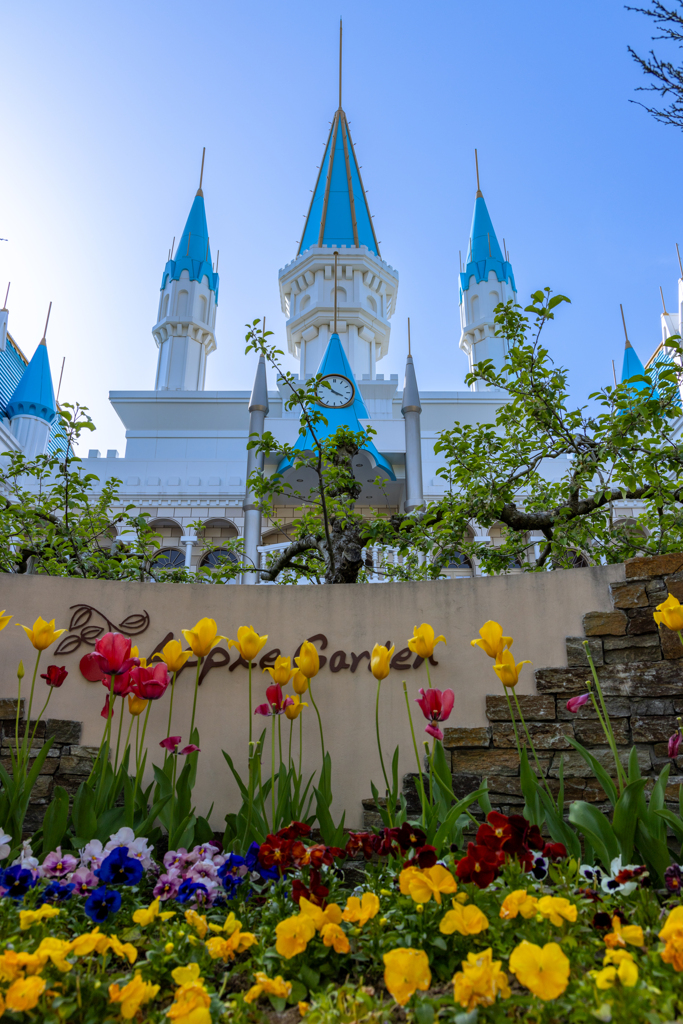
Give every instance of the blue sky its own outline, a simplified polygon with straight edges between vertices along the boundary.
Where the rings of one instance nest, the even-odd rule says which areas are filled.
[[[475,192],[473,149],[478,147],[482,186],[496,230],[509,248],[520,297],[545,284],[573,299],[546,336],[554,357],[569,367],[576,401],[611,380],[613,357],[619,370],[624,346],[618,303],[624,304],[631,340],[644,362],[659,341],[660,286],[674,309],[678,271],[674,242],[683,243],[680,166],[683,137],[629,102],[642,78],[625,47],[648,51],[652,31],[645,19],[612,0],[490,2],[377,0],[272,2],[120,1],[116,4],[26,1],[3,8],[0,76],[0,238],[0,302],[10,278],[10,330],[29,356],[41,337],[47,304],[54,301],[48,339],[54,376],[67,356],[61,398],[88,404],[99,429],[87,445],[124,450],[123,429],[107,400],[108,390],[153,388],[157,352],[152,338],[161,274],[173,236],[180,235],[197,186],[202,146],[208,147],[204,183],[212,251],[219,249],[221,284],[216,351],[209,359],[207,389],[250,389],[256,360],[244,356],[244,322],[262,314],[284,342],[277,271],[294,257],[336,99],[338,17],[345,17],[344,101],[384,259],[399,270],[400,284],[389,355],[377,366],[380,373],[403,372],[409,315],[420,388],[461,390],[468,363],[458,348],[457,251],[466,249]]]

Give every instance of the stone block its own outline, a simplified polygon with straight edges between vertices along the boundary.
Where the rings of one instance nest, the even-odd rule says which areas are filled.
[[[624,562],[626,579],[649,579],[660,576],[664,576],[677,573],[683,568],[683,553],[671,553],[667,554],[629,559]]]
[[[468,773],[483,777],[491,777],[499,775],[505,775],[514,776],[519,774],[519,757],[516,750],[500,749],[491,749],[482,751],[457,749],[452,752],[452,773]],[[550,754],[540,754],[539,759],[543,770],[547,770],[550,763]]]
[[[676,806],[674,809],[675,813],[679,813],[678,800],[679,802],[679,788],[682,783],[683,785],[683,776],[671,776],[670,774],[668,783],[665,789],[665,800],[675,802]]]
[[[675,716],[647,716],[633,715],[631,719],[632,734],[634,743],[651,743],[668,742],[669,737],[677,730],[676,720]]]
[[[57,774],[55,777],[55,784],[59,785],[66,789],[67,793],[71,796],[75,796],[78,789],[84,780],[84,776],[76,774]]]
[[[568,741],[568,737],[573,737],[573,724],[569,722],[561,722],[539,723],[529,722],[528,727],[530,736],[536,750],[570,749],[571,745]],[[493,746],[500,748],[516,748],[516,742],[512,723],[494,723],[493,730]],[[521,744],[526,746],[526,740],[521,724],[517,724]]]
[[[683,603],[683,572],[678,572],[666,577],[664,581],[669,594],[670,594]]]
[[[593,781],[593,769],[583,758],[578,751],[570,751],[563,754],[563,768],[565,776],[583,778]],[[607,745],[591,748],[590,752],[612,777],[615,771],[612,751]],[[641,772],[648,772],[651,768],[651,759],[647,748],[637,747],[638,762]],[[556,753],[549,773],[551,778],[558,778],[560,759]],[[620,760],[625,767],[627,767],[631,748],[625,747],[618,751]]]
[[[567,664],[571,667],[576,666],[583,666],[588,668],[589,664],[585,649],[583,645],[587,638],[585,637],[566,637]],[[601,639],[597,638],[592,638],[588,640],[589,650],[595,666],[600,666],[604,664],[603,651],[603,643]]]
[[[583,624],[585,637],[598,636],[622,636],[626,634],[627,624],[627,616],[623,610],[618,609],[613,611],[605,611],[589,612],[583,616]]]
[[[652,580],[646,584],[646,589],[650,606],[655,607],[666,599],[667,593],[667,588],[664,582],[660,580]]]
[[[641,582],[618,582],[609,584],[613,602],[615,608],[626,609],[630,609],[648,606],[649,602],[645,583]]]
[[[70,756],[64,756],[60,759],[59,774],[71,776],[71,775],[88,776],[92,768],[92,761],[88,758],[81,758],[68,755]]]
[[[604,656],[606,665],[619,664],[630,664],[642,662],[654,662],[662,660],[662,652],[658,634],[652,635],[648,634],[641,636],[614,637],[604,638]]]
[[[466,772],[458,772],[452,776],[453,789],[455,794],[458,799],[462,799],[480,787],[482,783],[482,776],[473,774]]]
[[[659,629],[659,634],[662,652],[664,659],[669,660],[676,660],[683,657],[683,648],[678,637],[677,633],[662,625]]]
[[[677,702],[671,698],[636,698],[630,701],[631,707],[631,714],[639,716],[670,716],[677,713],[676,703],[678,703],[683,709],[683,700]]]
[[[522,712],[527,721],[542,720],[554,720],[556,716],[555,700],[553,696],[525,695],[517,695]],[[486,715],[489,721],[510,721],[509,707],[505,696],[492,695],[488,694],[486,698]]]
[[[0,698],[0,720],[8,720],[15,721],[16,717],[17,703],[16,699],[12,698]],[[25,702],[22,698],[21,703],[20,718],[23,718],[25,711]]]
[[[444,728],[444,739],[443,744],[446,749],[462,747],[471,748],[485,748],[490,746],[491,732],[489,727],[466,728],[462,727]]]
[[[33,804],[46,801],[51,797],[53,786],[53,777],[49,775],[39,775],[34,786],[31,794],[30,803]]]
[[[35,739],[43,739],[45,736],[45,721],[37,722],[33,720],[29,723],[28,734],[32,737],[35,729]],[[20,737],[26,736],[26,723],[24,720],[20,720],[18,724],[18,733]],[[11,730],[13,736],[15,730]]]
[[[651,608],[649,606],[644,609],[632,609],[627,612],[628,616],[628,620],[627,635],[653,634],[658,631]]]
[[[605,734],[594,712],[592,720],[582,720],[575,723],[574,729],[575,737],[582,745],[590,747],[602,744],[606,742]],[[626,744],[630,742],[628,718],[615,718],[611,723],[617,744]]]
[[[564,700],[558,698],[557,714],[559,720],[576,721],[583,721],[596,720],[595,710],[591,701],[584,705],[576,712],[569,711]],[[631,700],[626,697],[605,697],[605,704],[610,718],[628,718],[631,713]]]
[[[64,744],[77,744],[80,742],[82,726],[80,722],[66,720],[48,719],[46,723],[46,738],[54,737],[55,743]]]
[[[98,755],[99,748],[91,746],[72,745],[70,748],[70,754],[75,757],[86,758],[90,758],[93,760]]]

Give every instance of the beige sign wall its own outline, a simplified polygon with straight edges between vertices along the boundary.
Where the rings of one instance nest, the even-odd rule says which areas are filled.
[[[250,625],[269,638],[260,655],[293,654],[302,640],[312,637],[327,662],[312,682],[333,763],[334,811],[346,809],[349,826],[361,825],[361,799],[371,795],[370,780],[380,785],[381,772],[376,747],[374,714],[376,685],[367,665],[374,642],[396,644],[395,668],[382,685],[381,726],[385,758],[400,744],[400,773],[416,769],[401,681],[406,680],[411,702],[428,683],[425,663],[415,667],[406,642],[415,625],[427,621],[448,640],[437,646],[431,674],[432,686],[455,690],[455,707],[448,725],[484,726],[485,694],[501,692],[489,659],[470,643],[486,619],[496,619],[513,638],[516,660],[530,659],[534,665],[524,668],[518,692],[533,693],[533,668],[566,665],[565,636],[581,634],[581,617],[586,611],[610,609],[608,583],[623,578],[623,565],[545,573],[418,583],[345,586],[222,586],[124,583],[6,575],[0,576],[0,605],[15,617],[0,635],[0,697],[16,696],[16,666],[22,658],[30,675],[34,651],[17,622],[31,625],[39,614],[70,630],[43,655],[41,672],[50,662],[66,666],[70,675],[53,695],[48,716],[82,721],[84,745],[99,745],[104,722],[100,715],[105,696],[103,684],[87,682],[80,674],[79,662],[102,634],[113,628],[133,636],[141,654],[148,656],[171,634],[177,637],[204,615],[215,619],[220,633],[235,639],[239,625]],[[220,830],[226,811],[237,809],[237,790],[220,750],[229,752],[241,772],[246,768],[248,724],[248,676],[235,651],[222,642],[200,686],[197,719],[202,750],[194,799],[201,814],[214,802],[212,824]],[[177,680],[172,732],[188,742],[195,669],[187,668]],[[310,773],[320,765],[320,738],[314,710],[304,710],[304,766]],[[166,736],[168,694],[153,706],[148,729],[150,752],[163,760],[158,742]],[[263,703],[270,676],[258,667],[253,675],[253,704]],[[418,740],[426,738],[421,710],[411,703]],[[269,721],[252,716],[256,734]],[[289,722],[283,719],[283,737],[288,740]],[[267,743],[264,769],[270,771]],[[298,722],[293,749],[298,752]]]

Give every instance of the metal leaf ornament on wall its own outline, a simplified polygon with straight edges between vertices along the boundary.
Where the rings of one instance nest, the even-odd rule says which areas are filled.
[[[86,604],[79,604],[70,607],[72,614],[67,633],[62,639],[55,651],[55,655],[62,656],[74,653],[83,645],[94,647],[97,640],[105,631],[118,632],[132,638],[145,632],[149,628],[150,618],[147,612],[129,614],[118,624],[114,622],[96,608]],[[97,615],[102,621],[103,625],[90,621]]]

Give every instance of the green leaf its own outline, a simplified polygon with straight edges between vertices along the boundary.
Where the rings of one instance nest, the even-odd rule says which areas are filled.
[[[569,815],[569,820],[582,833],[587,837],[595,852],[605,868],[609,871],[611,863],[619,854],[619,845],[611,826],[605,816],[595,807],[583,801],[576,801],[571,804]]]
[[[641,778],[629,783],[624,790],[615,807],[613,817],[613,830],[620,844],[622,860],[624,864],[632,862],[636,828],[642,803],[642,795],[646,780]]]
[[[43,822],[43,855],[53,851],[61,844],[66,831],[69,817],[69,796],[67,790],[58,784],[54,789],[51,801],[46,811]]]
[[[580,842],[576,834],[563,819],[562,812],[558,813],[556,806],[545,791],[540,790],[539,795],[546,812],[546,821],[551,838],[556,842],[561,842],[572,856],[580,860],[581,856],[581,849]]]
[[[97,818],[94,807],[95,801],[95,792],[86,782],[81,782],[73,801],[72,814],[73,827],[77,836],[83,838],[86,843],[95,837],[97,829]]]
[[[618,793],[613,781],[604,768],[591,753],[572,737],[567,737],[569,741],[589,765],[592,769],[594,774],[602,786],[605,793],[612,804],[616,805],[618,798]]]
[[[520,763],[520,782],[525,801],[524,813],[528,821],[539,826],[543,824],[544,814],[539,794],[541,784],[529,764],[526,747],[522,747]]]
[[[299,975],[302,981],[306,986],[308,990],[316,989],[319,984],[320,980],[320,973],[304,963],[301,968]]]

